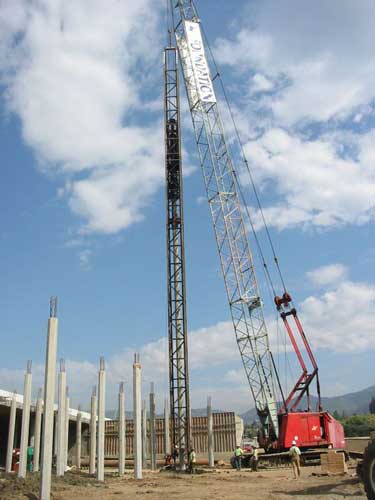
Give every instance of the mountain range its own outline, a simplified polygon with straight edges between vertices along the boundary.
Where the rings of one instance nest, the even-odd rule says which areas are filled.
[[[348,416],[356,414],[369,413],[369,404],[372,398],[375,397],[375,385],[374,385],[357,392],[348,393],[340,396],[324,397],[321,399],[323,408],[333,414],[336,410],[340,415]],[[255,420],[257,420],[257,416],[255,407],[240,415],[243,419],[245,424],[249,424]],[[316,407],[317,398],[316,396],[311,396],[312,407]]]
[[[375,397],[375,385],[374,385],[359,391],[350,393],[339,396],[327,397],[322,397],[322,406],[332,414],[336,411],[338,412],[340,416],[350,416],[356,414],[369,413],[369,404],[372,398]],[[245,424],[249,424],[258,419],[255,408],[253,408],[240,415]],[[192,416],[206,416],[207,412],[207,408],[199,408],[197,409],[192,409],[191,412]],[[106,410],[106,418],[117,419],[118,417],[118,410]],[[312,395],[311,397],[312,407],[316,407],[317,397]],[[132,412],[126,412],[126,418],[131,419],[133,416]],[[225,410],[213,409],[213,412],[220,412]],[[162,415],[157,414],[156,418],[162,418]]]

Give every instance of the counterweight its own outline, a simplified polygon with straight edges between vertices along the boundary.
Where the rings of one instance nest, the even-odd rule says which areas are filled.
[[[172,439],[173,449],[178,448],[180,467],[184,469],[185,455],[190,445],[190,414],[188,362],[185,280],[184,234],[181,158],[179,95],[179,89],[177,55],[177,49],[173,47],[168,47],[164,50],[165,120],[165,162],[166,184],[167,263],[168,283],[168,323],[169,357],[170,399]]]
[[[269,342],[258,285],[254,271],[253,260],[248,241],[236,181],[236,174],[226,139],[215,92],[215,82],[211,77],[201,33],[200,23],[193,4],[191,0],[179,0],[171,3],[173,16],[174,28],[196,139],[210,209],[232,318],[237,342],[254,401],[265,432],[269,432],[272,438],[278,438],[278,419]]]

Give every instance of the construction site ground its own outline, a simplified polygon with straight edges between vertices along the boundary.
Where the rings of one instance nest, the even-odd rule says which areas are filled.
[[[117,500],[121,499],[142,500],[221,500],[259,499],[274,500],[307,500],[366,499],[363,486],[355,475],[355,468],[353,464],[346,475],[336,476],[321,476],[319,466],[302,468],[302,477],[294,481],[292,471],[289,467],[279,469],[273,468],[261,470],[256,473],[244,469],[239,472],[228,468],[211,471],[202,469],[194,476],[163,471],[155,472],[148,471],[144,473],[144,478],[139,481],[134,480],[131,471],[127,471],[125,477],[121,478],[112,473],[108,475],[104,484],[98,482],[84,473],[70,472],[63,478],[54,478],[51,499],[56,500],[80,500],[88,498],[92,500]],[[39,474],[30,474],[27,480],[21,480],[12,475],[4,475],[0,476],[0,500],[26,499],[38,500]]]

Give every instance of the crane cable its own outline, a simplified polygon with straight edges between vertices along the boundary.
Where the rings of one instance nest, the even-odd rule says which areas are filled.
[[[210,56],[214,65],[216,74],[213,80],[218,77],[224,98],[234,127],[235,133],[240,149],[242,157],[242,161],[246,167],[251,183],[261,217],[263,225],[266,231],[267,238],[270,246],[273,257],[284,291],[287,292],[284,278],[280,266],[279,262],[267,223],[266,221],[256,185],[248,163],[233,112],[219,69],[214,56],[207,36],[203,25],[200,24],[206,44],[208,48]],[[258,237],[256,235],[255,228],[251,218],[239,180],[234,169],[233,172],[240,195],[243,202],[246,213],[250,221],[251,227],[261,256],[262,262],[271,283],[273,291],[275,291],[263,253],[261,249]],[[196,10],[194,0],[191,0],[195,10]],[[277,296],[275,292],[273,296]]]

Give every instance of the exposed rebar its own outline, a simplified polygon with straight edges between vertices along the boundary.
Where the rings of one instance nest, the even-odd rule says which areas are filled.
[[[100,370],[103,370],[101,371],[105,370],[105,359],[106,358],[102,357],[100,359]]]
[[[50,299],[50,317],[57,317],[57,308],[58,300],[57,296],[51,296]]]

